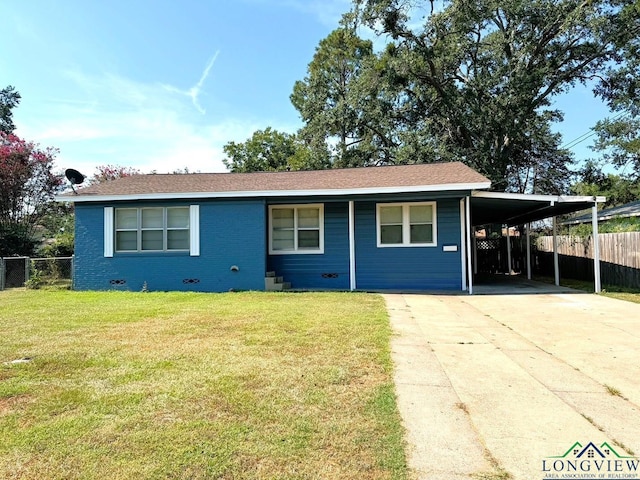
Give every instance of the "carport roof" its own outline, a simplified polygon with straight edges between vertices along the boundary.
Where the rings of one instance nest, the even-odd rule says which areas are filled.
[[[534,221],[575,212],[593,207],[597,203],[604,202],[606,197],[584,196],[538,195],[479,191],[473,191],[470,201],[471,205],[471,223],[475,226],[490,224],[496,224],[519,225]]]

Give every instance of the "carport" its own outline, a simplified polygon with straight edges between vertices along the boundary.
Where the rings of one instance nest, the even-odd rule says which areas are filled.
[[[606,201],[605,197],[590,196],[541,195],[478,191],[473,191],[465,200],[465,243],[464,247],[466,263],[463,276],[463,290],[468,290],[469,294],[473,294],[474,255],[475,236],[473,228],[491,224],[499,224],[508,227],[526,225],[527,265],[527,280],[531,279],[530,231],[532,222],[551,218],[553,222],[553,248],[555,283],[559,287],[560,280],[557,241],[557,217],[582,210],[591,209],[594,247],[594,270],[595,292],[601,292],[600,267],[600,258],[598,246],[598,229],[597,204]],[[507,245],[508,265],[511,266],[511,237],[507,236]]]

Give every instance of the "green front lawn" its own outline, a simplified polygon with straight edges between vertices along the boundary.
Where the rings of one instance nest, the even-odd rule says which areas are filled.
[[[0,478],[7,479],[315,479],[401,479],[407,476],[401,423],[395,402],[389,347],[390,329],[382,298],[376,295],[337,293],[276,294],[264,293],[233,293],[229,294],[86,292],[9,290],[0,294]],[[33,359],[26,363],[8,363],[26,357]]]

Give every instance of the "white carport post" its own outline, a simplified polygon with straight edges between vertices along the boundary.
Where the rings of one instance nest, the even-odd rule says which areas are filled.
[[[474,231],[472,236],[473,246],[473,273],[476,274],[478,273],[478,256],[477,251],[478,253],[477,244],[477,239]]]
[[[559,266],[558,253],[557,230],[557,219],[555,215],[553,218],[553,251],[554,269],[555,285],[558,286],[560,285]]]
[[[512,267],[512,258],[511,243],[511,239],[509,226],[510,225],[506,224],[507,242],[507,275],[511,275]]]
[[[472,262],[471,241],[467,241],[467,261],[468,283],[468,292],[471,296],[473,293],[473,277]],[[465,211],[466,217],[466,231],[467,239],[471,239],[471,233],[472,229],[471,225],[470,202],[470,198],[471,197],[467,196],[465,201],[466,205]]]
[[[530,237],[530,233],[531,223],[527,223],[526,228],[526,251],[527,263],[526,268],[527,266],[527,280],[531,280],[532,276],[531,267],[531,258]]]
[[[466,237],[466,229],[465,200],[463,197],[460,201],[460,219],[461,241],[460,253],[461,257],[461,277],[462,275],[461,290],[463,291],[467,291],[467,278],[466,263],[467,245],[468,241]]]
[[[357,286],[356,281],[356,274],[355,251],[355,216],[354,201],[350,199],[349,204],[349,222],[348,226],[349,232],[349,267],[350,289],[351,291],[355,290]]]
[[[593,234],[592,238],[593,242],[594,268],[594,277],[595,293],[600,293],[601,291],[600,259],[599,245],[599,241],[597,204],[595,201],[592,210],[592,224]]]

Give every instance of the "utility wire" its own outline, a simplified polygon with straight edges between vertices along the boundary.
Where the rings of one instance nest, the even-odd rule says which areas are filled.
[[[567,149],[569,150],[593,136],[597,133],[593,128],[589,131],[572,140],[563,145],[560,149]],[[621,112],[614,117],[610,120],[614,121],[618,119],[627,114],[627,112]]]
[[[562,150],[566,149],[569,150],[573,148],[579,144],[585,141],[589,138],[595,135],[596,133],[592,128],[590,131],[571,141],[561,147]]]

